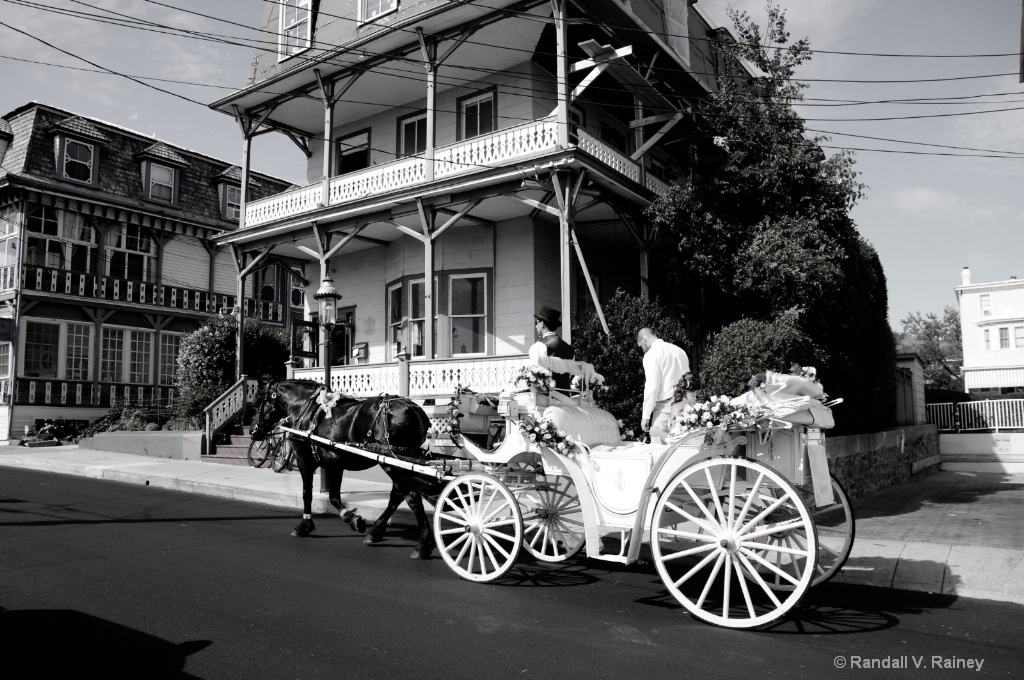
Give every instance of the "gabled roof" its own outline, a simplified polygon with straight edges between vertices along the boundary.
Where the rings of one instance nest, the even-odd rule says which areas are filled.
[[[110,139],[104,135],[86,119],[81,116],[76,115],[65,119],[51,126],[50,131],[53,132],[57,131],[67,133],[101,143],[109,143]]]
[[[166,162],[183,167],[186,167],[190,165],[184,158],[168,146],[162,142],[158,142],[147,147],[137,154],[135,158],[150,158]]]
[[[227,168],[213,178],[213,183],[222,182],[229,182],[241,185],[241,167],[232,165]],[[250,176],[249,181],[249,186],[258,188],[262,186]]]

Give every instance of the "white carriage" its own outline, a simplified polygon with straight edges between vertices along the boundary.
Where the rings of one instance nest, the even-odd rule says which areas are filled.
[[[721,626],[747,628],[777,620],[795,606],[809,587],[830,578],[846,561],[855,534],[852,510],[842,487],[828,472],[821,426],[832,427],[830,411],[815,400],[813,410],[788,400],[776,415],[741,430],[700,430],[659,445],[622,441],[615,417],[596,406],[587,391],[572,398],[526,391],[502,393],[496,409],[467,394],[461,409],[487,421],[504,420],[505,435],[499,446],[489,450],[465,438],[432,442],[444,460],[415,462],[362,452],[378,461],[435,476],[438,484],[433,523],[435,541],[444,562],[464,580],[490,582],[509,572],[523,549],[542,562],[562,562],[584,548],[588,558],[631,564],[640,559],[644,545],[669,593],[697,618]],[[522,432],[518,424],[525,418],[550,421],[578,444],[570,454],[531,439]]]

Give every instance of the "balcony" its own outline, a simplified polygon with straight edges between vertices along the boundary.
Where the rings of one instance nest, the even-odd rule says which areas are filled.
[[[223,309],[231,310],[235,303],[235,295],[210,295],[207,291],[128,280],[26,264],[22,268],[22,290],[127,303],[214,314]],[[280,310],[266,310],[267,317],[281,314]],[[0,271],[0,283],[3,283],[7,271]],[[253,308],[258,308],[262,303],[257,303]],[[246,303],[256,303],[253,299]]]
[[[450,396],[459,384],[480,393],[497,393],[510,384],[520,369],[530,363],[526,355],[465,359],[442,359],[426,361],[414,361],[410,363],[410,397],[417,398]],[[357,397],[370,397],[383,393],[398,394],[400,389],[399,378],[399,367],[397,363],[331,367],[331,390]],[[324,368],[296,369],[295,379],[305,379],[324,382]]]
[[[469,174],[498,166],[513,165],[528,159],[558,150],[557,122],[552,116],[448,146],[440,147],[435,151],[434,178],[438,180]],[[333,178],[329,182],[329,206],[335,206],[427,183],[427,158],[405,158]],[[322,186],[318,183],[246,204],[245,227],[253,227],[310,212],[321,207]],[[641,180],[641,170],[638,164],[581,130],[577,147],[638,184]],[[668,185],[648,175],[645,187],[660,196],[668,191]]]
[[[16,378],[12,397],[15,404],[20,405],[83,407],[96,407],[109,408],[115,405],[127,403],[151,405],[170,405],[175,399],[177,388],[169,386],[162,386],[100,383],[98,393],[94,393],[92,381],[77,381],[42,378]],[[9,401],[5,389],[5,401]]]

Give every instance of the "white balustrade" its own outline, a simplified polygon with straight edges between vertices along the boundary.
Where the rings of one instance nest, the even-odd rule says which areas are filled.
[[[424,182],[426,178],[426,163],[424,159],[416,157],[402,159],[379,166],[333,178],[330,182],[329,202],[332,206],[369,196],[378,195]]]
[[[441,178],[504,165],[509,162],[556,149],[558,141],[557,122],[552,118],[547,118],[506,129],[454,145],[440,148],[435,154],[435,178]]]
[[[286,192],[252,202],[246,205],[245,226],[253,226],[309,212],[317,208],[321,197],[321,185],[317,184],[291,190]]]
[[[577,148],[593,156],[616,171],[630,178],[635,182],[640,182],[640,167],[627,157],[587,133],[583,130],[579,130]]]
[[[649,174],[646,177],[646,188],[657,196],[665,196],[669,191],[670,185],[655,177]]]

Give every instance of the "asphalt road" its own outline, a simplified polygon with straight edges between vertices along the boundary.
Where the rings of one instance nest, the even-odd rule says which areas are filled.
[[[1024,606],[851,585],[826,585],[810,591],[794,615],[759,632],[718,629],[691,618],[665,593],[652,565],[624,567],[580,558],[560,567],[523,560],[502,582],[484,586],[460,580],[439,560],[411,561],[413,532],[395,533],[381,546],[368,547],[335,517],[317,517],[318,535],[304,540],[288,536],[298,516],[277,509],[124,484],[6,468],[0,472],[0,655],[4,678],[376,678],[429,679],[580,678],[711,678],[1018,677],[1024,658],[1020,643]]]

